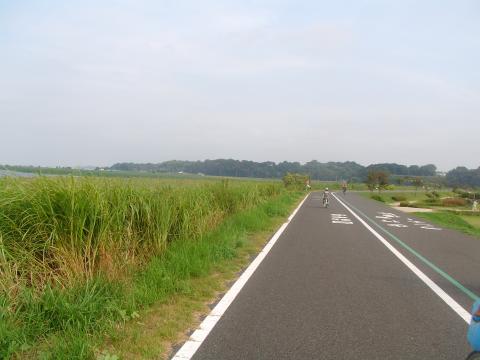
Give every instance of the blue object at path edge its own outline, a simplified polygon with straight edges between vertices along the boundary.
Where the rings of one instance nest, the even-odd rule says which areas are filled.
[[[477,299],[477,300],[472,307],[472,318],[468,331],[467,336],[467,338],[474,351],[480,351],[480,318],[476,317],[478,318],[473,317],[473,316],[480,308],[480,299]]]

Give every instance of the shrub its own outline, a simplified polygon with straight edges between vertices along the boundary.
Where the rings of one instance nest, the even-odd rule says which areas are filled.
[[[465,199],[461,198],[447,198],[442,200],[442,205],[445,206],[464,206],[468,203],[467,202]]]
[[[405,201],[408,199],[405,196],[401,195],[395,195],[391,197],[393,201],[397,201],[400,202]]]
[[[441,206],[443,205],[441,201],[438,200],[440,199],[433,198],[429,198],[430,199],[426,199],[424,202],[429,205],[434,205]]]
[[[403,207],[417,207],[414,204],[407,201],[402,201],[401,203],[400,201],[400,206]]]
[[[286,188],[293,189],[304,189],[309,180],[309,176],[304,174],[292,173],[287,173],[282,179],[284,184]]]
[[[420,204],[412,203],[411,203],[407,201],[404,201],[400,202],[400,204],[401,207],[405,207],[418,208],[422,206]]]
[[[480,193],[478,192],[471,192],[460,189],[454,189],[453,192],[457,194],[458,194],[459,197],[467,199],[480,199]]]
[[[376,194],[372,195],[371,194],[371,199],[381,202],[385,203],[385,199],[381,196]]]
[[[430,199],[433,200],[439,199],[440,195],[438,192],[434,191],[430,192],[425,193],[425,196]]]

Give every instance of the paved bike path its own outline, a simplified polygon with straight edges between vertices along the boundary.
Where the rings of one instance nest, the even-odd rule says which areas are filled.
[[[338,198],[360,214],[362,218],[386,238],[418,267],[467,310],[470,310],[475,298],[480,295],[480,240],[471,236],[436,225],[412,214],[407,214],[380,203],[356,194],[347,193],[345,197],[337,194]],[[405,244],[410,250],[405,247],[400,243]]]
[[[195,354],[192,359],[343,359],[348,358],[371,359],[462,359],[469,352],[465,337],[466,323],[365,228],[333,198],[328,209],[322,208],[320,194],[312,193],[265,259],[260,265]]]

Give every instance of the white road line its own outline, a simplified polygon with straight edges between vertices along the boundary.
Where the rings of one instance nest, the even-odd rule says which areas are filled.
[[[334,194],[332,194],[339,203],[344,207],[355,217],[379,240],[416,275],[433,291],[447,304],[468,324],[471,322],[471,314],[467,311],[450,296],[412,263],[393,246],[383,237],[379,234],[371,227],[359,216],[344,203]]]
[[[171,360],[182,360],[191,359],[211,331],[241,290],[271,249],[308,197],[310,195],[307,195],[289,217],[287,221],[276,232],[262,250],[223,297],[210,313],[203,321],[197,330],[193,332],[189,339],[184,344],[173,357]]]

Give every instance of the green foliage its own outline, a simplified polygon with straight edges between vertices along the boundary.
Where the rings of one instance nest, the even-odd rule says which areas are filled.
[[[447,212],[451,212],[458,215],[463,215],[467,216],[480,217],[480,211],[476,211],[460,209],[448,210],[450,209],[446,209],[443,211]]]
[[[448,185],[451,186],[477,187],[480,187],[480,166],[476,169],[468,169],[465,167],[458,167],[446,173],[446,180]]]
[[[287,173],[282,179],[283,182],[286,188],[293,189],[301,190],[306,188],[306,186],[309,182],[309,178],[308,175],[295,173]]]
[[[7,358],[20,351],[36,351],[31,347],[36,341],[49,335],[61,334],[62,341],[55,336],[51,338],[52,346],[56,350],[52,353],[48,351],[42,353],[42,357],[50,359],[91,358],[92,352],[87,345],[88,341],[86,334],[95,330],[100,331],[107,328],[111,321],[121,320],[120,313],[121,308],[119,301],[121,294],[120,288],[117,284],[98,278],[96,278],[83,284],[78,284],[67,289],[54,288],[47,286],[43,292],[37,293],[26,287],[21,288],[13,306],[6,310],[4,316],[7,321],[2,324],[2,341],[0,341],[0,354],[3,358]]]
[[[432,192],[427,192],[424,194],[427,199],[426,199],[423,201],[426,205],[431,206],[444,206],[443,202],[440,199],[440,195],[439,193],[435,191],[430,191]]]
[[[40,178],[27,180],[0,180],[0,316],[0,358],[21,357],[23,353],[46,359],[71,359],[116,358],[107,352],[96,353],[95,348],[102,334],[111,330],[116,322],[124,322],[138,317],[141,310],[157,301],[165,301],[175,293],[189,293],[189,279],[207,274],[215,263],[235,257],[239,246],[243,244],[247,233],[264,229],[273,216],[286,215],[291,204],[298,197],[298,193],[285,193],[279,184],[261,183],[237,183],[232,181],[177,188],[173,186],[158,185],[155,181],[108,181],[89,179]]]
[[[372,191],[376,188],[376,177],[374,172],[369,172],[367,176],[366,184],[369,190]]]
[[[407,176],[434,176],[436,173],[436,166],[432,164],[422,166],[412,165],[408,167],[404,165],[400,165],[395,163],[383,163],[381,164],[377,164],[369,165],[366,169],[367,173],[371,171],[377,172],[378,171],[385,172],[391,174]]]
[[[441,196],[435,191],[431,191],[433,192],[426,192],[425,195],[427,198],[434,200],[439,198]]]
[[[408,199],[405,196],[401,195],[395,195],[390,197],[393,199],[391,200],[401,202],[403,201],[405,201]]]
[[[422,178],[418,177],[414,177],[416,178],[411,179],[413,185],[416,189],[417,191],[418,189],[418,188],[422,187],[424,183]]]
[[[381,202],[385,203],[387,201],[380,195],[374,194],[370,196],[371,199]]]
[[[2,169],[19,172],[66,175],[114,177],[156,177],[169,176],[186,177],[217,176],[263,178],[282,178],[287,172],[294,173],[307,173],[313,180],[332,181],[342,179],[352,182],[361,182],[365,180],[369,171],[379,171],[398,176],[402,179],[409,176],[435,177],[436,167],[432,164],[421,166],[413,165],[408,167],[404,165],[394,164],[373,164],[366,167],[350,161],[344,162],[333,162],[321,163],[315,160],[302,164],[298,162],[283,162],[277,163],[269,161],[261,162],[227,159],[215,159],[217,160],[193,161],[168,161],[156,164],[148,163],[144,164],[134,163],[118,163],[106,168],[91,170],[81,170],[68,167],[58,168],[50,168],[26,166],[0,166],[0,175]]]
[[[280,184],[266,183],[230,183],[226,181],[187,187],[174,187],[153,181],[133,181],[78,178],[38,178],[27,180],[3,179],[0,183],[0,247],[5,257],[3,267],[9,267],[13,263],[16,271],[12,273],[15,282],[29,281],[34,286],[42,287],[51,280],[64,285],[79,278],[91,278],[99,272],[114,273],[121,271],[123,266],[160,253],[173,241],[178,238],[196,239],[212,229],[227,216],[242,210],[255,206],[282,192]]]
[[[443,212],[421,213],[414,214],[419,217],[423,218],[433,223],[449,228],[461,231],[467,234],[475,236],[480,237],[480,228],[474,226],[470,224],[466,221],[459,215],[453,212],[441,211]]]
[[[456,188],[456,189],[452,190],[461,197],[467,199],[473,200],[475,199],[479,200],[480,198],[480,194],[479,192],[471,191],[467,191],[463,189]]]
[[[444,206],[443,202],[439,199],[433,198],[428,198],[421,202],[428,206]]]
[[[387,188],[389,184],[388,179],[390,178],[389,177],[388,173],[381,171],[369,171],[367,175],[367,177],[366,184],[370,191],[373,191],[374,189],[378,189],[379,191]]]

